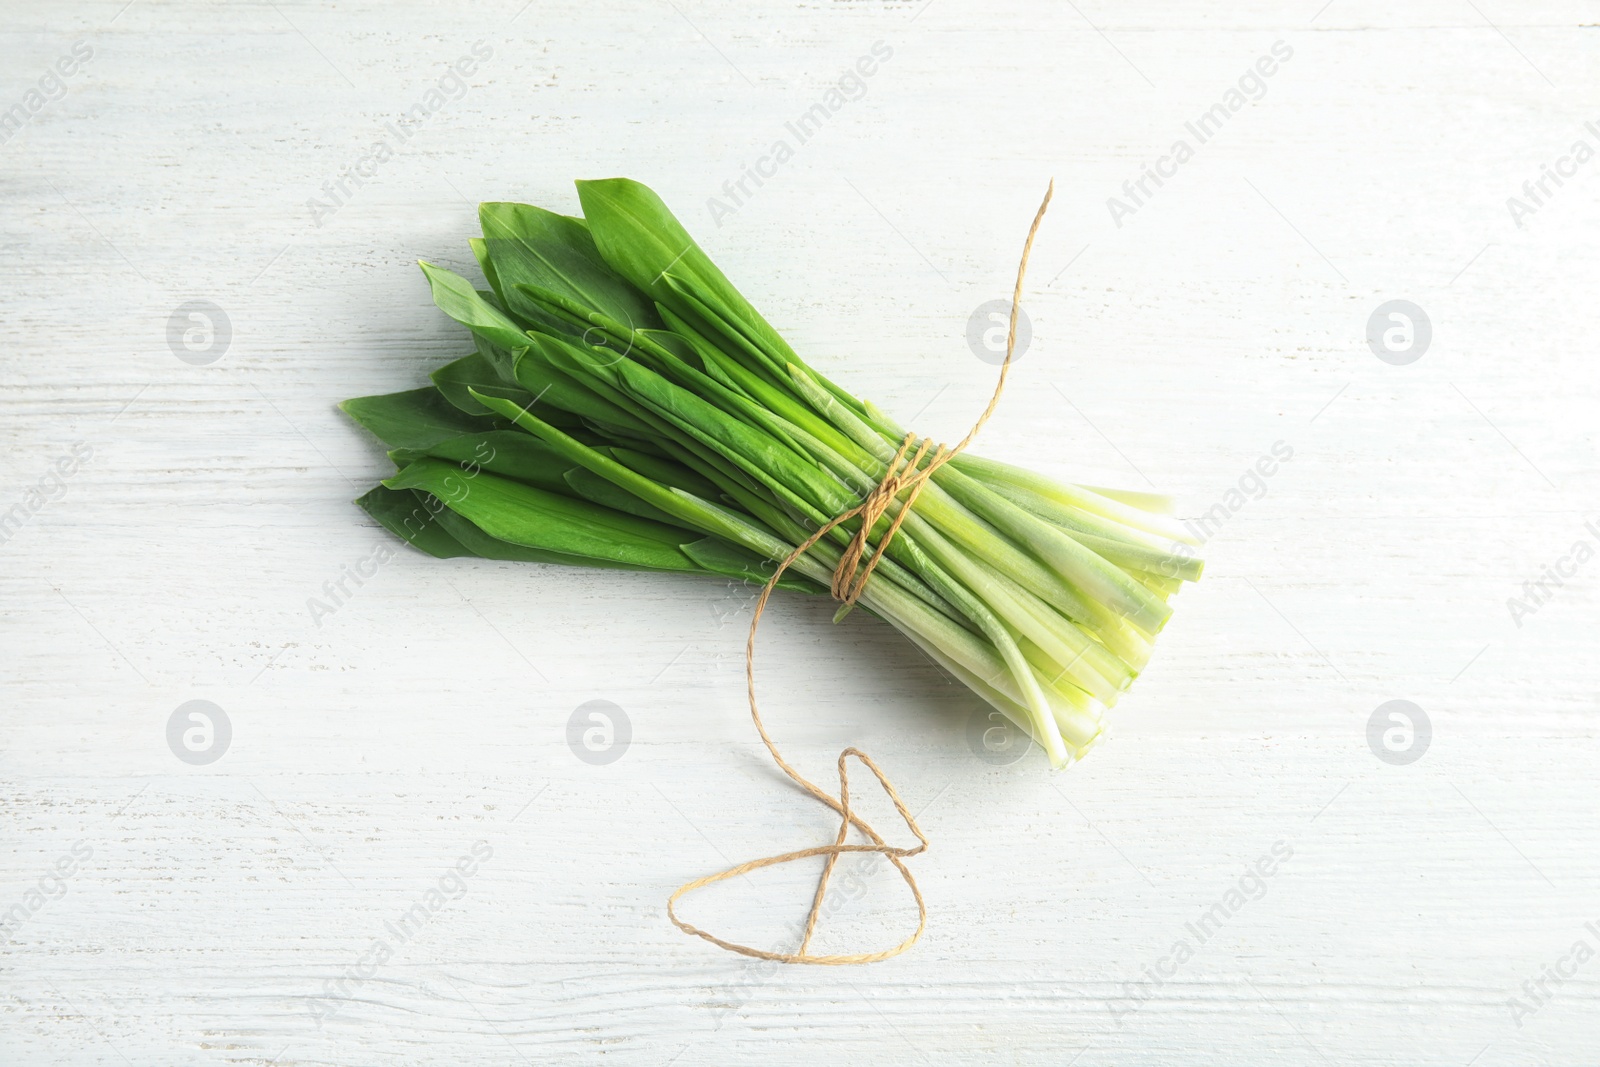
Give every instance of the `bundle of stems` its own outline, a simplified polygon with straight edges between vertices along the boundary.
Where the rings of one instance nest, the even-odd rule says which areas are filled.
[[[428,554],[718,575],[759,584],[812,533],[859,502],[883,480],[907,432],[871,403],[857,398],[804,362],[725,277],[650,189],[627,178],[577,182],[582,219],[512,202],[480,205],[483,237],[469,242],[489,289],[422,262],[436,305],[471,332],[475,350],[436,370],[429,388],[345,401],[342,409],[388,445],[398,472],[357,501],[381,524]],[[1179,587],[1202,572],[1193,542],[1164,497],[1059,482],[1011,465],[962,453],[932,472],[911,510],[894,501],[868,533],[869,546],[899,521],[856,602],[906,635],[954,677],[1026,730],[1059,768],[1081,755],[1102,735],[1104,714],[1144,668]],[[781,587],[825,596],[858,521],[831,529],[778,580]]]

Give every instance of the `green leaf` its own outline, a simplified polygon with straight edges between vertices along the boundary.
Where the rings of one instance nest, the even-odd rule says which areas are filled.
[[[668,487],[682,489],[704,499],[715,500],[721,495],[717,486],[709,480],[682,464],[627,448],[614,446],[597,450],[651,480]]]
[[[472,398],[469,391],[474,388],[479,392],[504,398],[523,406],[532,400],[532,394],[514,384],[508,384],[491,361],[480,353],[473,353],[445,365],[434,371],[430,377],[438,391],[454,406],[467,414],[483,416],[491,414],[488,408]]]
[[[472,478],[453,464],[434,459],[425,459],[412,464],[382,484],[392,488],[420,488],[436,496],[491,537],[527,547],[667,571],[696,571],[700,568],[678,548],[682,531],[483,472]]]
[[[553,337],[535,334],[528,338],[529,347],[517,359],[514,369],[517,383],[538,400],[535,406],[542,412],[551,407],[611,426],[638,432],[648,432],[650,428],[635,412],[615,402],[614,389],[607,396],[594,388],[586,375],[570,373],[572,354],[578,350]]]
[[[467,280],[448,270],[419,260],[419,265],[428,279],[435,304],[449,316],[496,345],[512,351],[525,346],[528,340],[522,327],[485,299]]]
[[[580,466],[567,469],[562,477],[567,487],[576,495],[599,505],[646,519],[686,529],[695,529],[649,504],[592,471]]]
[[[547,445],[532,435],[516,430],[501,430],[448,438],[421,449],[396,449],[388,454],[398,468],[402,469],[419,460],[431,457],[452,462],[469,479],[481,469],[553,492],[573,495],[563,475],[570,465]]]
[[[652,303],[613,271],[600,256],[589,230],[582,221],[528,205],[511,203],[482,203],[479,212],[486,250],[501,284],[495,286],[514,314],[523,315],[522,297],[514,290],[522,282],[556,292],[636,328],[659,327]],[[530,318],[540,310],[529,305]]]
[[[438,514],[446,510],[442,503],[426,494],[407,489],[393,489],[379,485],[356,500],[357,504],[389,531],[430,556],[443,559],[475,555],[443,528],[437,520]]]
[[[515,382],[514,367],[516,355],[521,349],[507,349],[495,344],[480,334],[473,333],[472,337],[476,351],[491,366],[502,381]]]
[[[576,183],[585,215],[598,250],[612,269],[656,300],[683,314],[685,310],[677,292],[663,280],[668,270],[699,292],[704,302],[722,310],[781,363],[797,360],[797,355],[715,265],[656,194],[638,181],[617,178]]]
[[[499,540],[490,536],[464,517],[445,507],[437,518],[438,525],[444,529],[472,554],[481,558],[500,561],[531,562],[560,565],[596,567],[606,569],[646,570],[650,568],[607,560],[542,550]]]
[[[706,445],[715,449],[780,494],[806,501],[827,516],[846,509],[854,502],[839,483],[793,447],[761,429],[730,414],[696,394],[670,382],[639,364],[624,359],[612,367],[623,390]]]
[[[683,490],[665,487],[612,458],[585,445],[524,410],[516,410],[504,401],[485,396],[480,398],[489,406],[570,459],[697,529],[718,535],[772,558],[783,558],[790,549],[769,532],[756,527],[751,521]]]
[[[468,242],[481,271],[491,287],[501,305],[505,307],[505,297],[495,269],[495,265],[489,257],[486,242],[480,238],[469,238]]]
[[[682,550],[705,570],[759,587],[764,586],[771,576],[776,564],[771,560],[743,549],[717,538],[709,537],[681,546]],[[790,570],[777,581],[777,587],[814,595],[828,594],[829,589]]]
[[[392,448],[410,448],[425,449],[441,440],[489,430],[497,423],[495,419],[468,415],[452,405],[434,388],[423,388],[404,392],[348,399],[338,406],[355,421]]]
[[[531,562],[622,569],[648,569],[609,561],[530,548],[494,539],[428,493],[407,489],[393,489],[379,485],[355,501],[384,527],[416,548],[436,558],[480,558],[503,561]],[[703,568],[712,573],[724,573],[713,568]]]

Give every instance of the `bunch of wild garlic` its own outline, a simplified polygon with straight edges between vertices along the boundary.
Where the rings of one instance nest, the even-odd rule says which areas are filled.
[[[856,504],[881,481],[906,432],[883,413],[812,370],[719,271],[650,189],[628,179],[578,182],[583,219],[510,202],[481,205],[482,238],[470,242],[490,290],[424,262],[436,305],[471,331],[476,351],[436,370],[431,388],[345,401],[343,410],[389,445],[398,472],[359,501],[380,523],[428,554],[719,575],[761,583],[811,533]],[[859,603],[897,628],[981,697],[1027,729],[1059,768],[1083,753],[1102,732],[1102,716],[1144,667],[1182,581],[1198,579],[1202,565],[1163,497],[1060,483],[1006,464],[963,453],[935,471],[872,573]],[[845,522],[799,558],[779,586],[824,595],[854,526]],[[871,542],[899,515],[899,501],[878,520]]]

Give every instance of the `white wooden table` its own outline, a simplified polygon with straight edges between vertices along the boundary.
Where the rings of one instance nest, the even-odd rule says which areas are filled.
[[[4,292],[0,595],[0,1063],[19,1064],[943,1063],[1583,1064],[1600,1044],[1600,862],[1596,856],[1597,578],[1574,544],[1598,545],[1595,342],[1600,161],[1568,158],[1575,140],[1600,150],[1596,4],[1498,0],[1105,3],[593,3],[19,2],[0,4],[0,111],[17,106],[0,147],[0,281]],[[866,968],[758,966],[677,933],[663,914],[672,887],[730,863],[830,838],[831,818],[783,783],[754,739],[741,689],[749,590],[669,578],[396,555],[323,618],[307,606],[389,540],[349,500],[387,470],[380,448],[333,409],[338,399],[415,386],[464,339],[429,303],[415,258],[466,267],[476,200],[519,199],[576,211],[570,179],[618,174],[650,182],[809,360],[933,436],[959,436],[993,382],[963,336],[973,308],[1007,293],[1024,228],[1048,177],[1058,184],[1028,287],[1033,342],[980,451],[1081,480],[1179,493],[1187,516],[1214,515],[1206,580],[1189,592],[1103,746],[1070,772],[980,759],[968,742],[979,707],[884,626],[785,597],[770,612],[760,667],[770,721],[792,760],[824,777],[841,747],[859,743],[892,773],[934,843],[914,865],[933,912],[927,937],[907,956]],[[691,920],[777,947],[804,914],[813,872],[779,868],[689,902]],[[839,951],[894,942],[915,916],[892,870],[854,873],[822,941]],[[632,738],[613,763],[585,763],[566,742],[569,716],[592,699],[621,707]],[[1389,300],[1410,300],[1432,324],[1427,346],[1379,359],[1367,342],[1368,317]],[[1430,724],[1403,755],[1369,747],[1369,719],[1389,700],[1414,701]],[[168,721],[190,700],[215,704],[209,764],[179,759]],[[1293,452],[1253,499],[1228,494],[1278,441]],[[1572,574],[1529,614],[1506,604],[1556,564]],[[788,126],[843,81],[839,106],[800,145]],[[759,164],[772,175],[734,203],[722,189]],[[1527,199],[1545,164],[1568,175]],[[871,77],[843,78],[882,41]]]

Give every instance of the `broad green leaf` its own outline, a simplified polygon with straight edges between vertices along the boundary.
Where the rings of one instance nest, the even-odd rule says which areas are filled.
[[[439,524],[438,515],[446,510],[442,503],[424,493],[406,489],[392,489],[380,485],[357,499],[356,503],[389,531],[418,549],[437,558],[445,559],[474,555],[473,551],[465,547]]]
[[[612,269],[656,300],[678,309],[677,295],[662,279],[668,270],[706,294],[708,303],[723,306],[785,362],[799,358],[714,264],[655,193],[643,184],[625,178],[576,182],[585,217],[598,250]]]
[[[528,547],[670,571],[695,571],[700,568],[677,547],[683,536],[680,530],[539,489],[485,472],[471,478],[454,464],[434,459],[425,459],[412,464],[383,483],[390,488],[419,488],[431,493],[493,538]]]
[[[749,521],[690,493],[661,485],[612,458],[587,446],[525,410],[515,410],[508,402],[481,395],[483,402],[570,459],[695,528],[717,535],[778,559],[788,552],[787,547],[768,532],[754,527]]]
[[[445,365],[434,371],[430,377],[438,391],[455,407],[471,415],[489,415],[489,410],[470,396],[469,387],[490,395],[499,396],[519,404],[526,404],[532,400],[532,394],[514,384],[508,384],[491,361],[480,353],[473,353]]]
[[[467,477],[473,477],[480,469],[552,492],[573,495],[563,475],[570,465],[538,438],[519,430],[501,430],[448,438],[421,449],[396,449],[388,454],[399,470],[428,457],[453,462]]]
[[[473,555],[486,559],[501,561],[531,562],[575,566],[586,566],[610,569],[643,570],[652,569],[613,561],[549,551],[518,545],[491,537],[461,515],[445,507],[436,521]]]
[[[482,203],[479,212],[487,252],[500,283],[496,287],[516,315],[524,312],[514,286],[524,283],[554,291],[638,329],[659,326],[652,303],[615,273],[603,260],[588,229],[581,221],[528,205],[509,203]]]
[[[507,349],[495,344],[480,334],[472,333],[472,337],[476,351],[490,365],[503,381],[515,381],[514,370],[516,355],[521,349]]]
[[[764,586],[771,576],[776,564],[771,560],[738,547],[720,539],[710,537],[680,546],[682,550],[705,570],[757,586]],[[799,575],[791,569],[777,583],[777,587],[814,595],[826,594],[830,591],[818,583]]]
[[[493,263],[489,256],[486,242],[481,238],[469,238],[468,243],[481,270],[502,307],[505,306],[505,297]]]
[[[575,467],[567,469],[563,476],[566,485],[573,494],[605,507],[650,520],[687,529],[694,529],[598,475],[584,467]]]
[[[492,429],[498,420],[468,415],[452,405],[434,388],[422,388],[396,393],[349,399],[338,405],[345,413],[392,448],[425,448],[445,439]]]
[[[734,416],[692,392],[670,382],[642,366],[624,359],[612,367],[624,391],[740,465],[751,475],[772,485],[776,491],[798,495],[829,516],[854,504],[840,484],[807,457],[765,431]]]
[[[420,491],[391,489],[380,485],[355,501],[388,530],[425,553],[440,559],[470,557],[494,560],[532,562],[625,569],[644,569],[608,561],[539,550],[494,539],[429,494]],[[713,573],[723,573],[713,568],[704,568]]]
[[[514,370],[518,384],[538,400],[536,405],[541,411],[551,407],[611,426],[644,432],[650,428],[631,407],[618,404],[615,389],[597,390],[593,378],[585,375],[572,359],[575,349],[559,339],[538,334],[528,337],[528,347],[517,360]]]
[[[526,336],[522,327],[484,298],[467,280],[448,270],[419,260],[419,265],[428,279],[435,304],[449,316],[498,346],[513,351],[527,345]]]
[[[642,475],[665,486],[682,489],[705,499],[717,499],[721,493],[716,485],[691,469],[673,461],[625,447],[610,447],[597,450]]]

